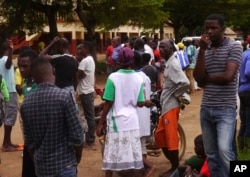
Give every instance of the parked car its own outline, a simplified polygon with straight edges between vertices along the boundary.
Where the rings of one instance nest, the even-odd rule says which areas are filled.
[[[198,40],[199,41],[201,37],[199,36],[189,36],[187,37],[183,37],[181,41],[183,43],[185,43],[187,41],[193,41]]]

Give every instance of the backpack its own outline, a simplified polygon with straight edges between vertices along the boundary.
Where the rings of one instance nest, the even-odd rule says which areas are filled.
[[[0,128],[2,126],[5,114],[5,108],[4,110],[5,107],[4,96],[3,96],[1,88],[0,88]],[[0,87],[1,87],[2,81],[2,76],[0,73]]]

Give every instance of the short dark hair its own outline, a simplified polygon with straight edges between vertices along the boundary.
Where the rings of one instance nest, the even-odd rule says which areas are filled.
[[[199,134],[199,135],[195,137],[194,142],[203,146],[203,141],[202,134]]]
[[[49,61],[46,59],[42,57],[39,57],[35,59],[31,64],[30,68],[31,74],[34,78],[36,81],[36,79],[46,77],[46,76],[48,73],[50,68],[52,68],[52,67]]]
[[[147,44],[148,40],[148,37],[144,35],[142,36],[141,37],[141,38],[144,42],[144,44]]]
[[[221,27],[223,27],[225,22],[225,19],[222,15],[218,14],[213,14],[209,15],[206,19],[207,20],[215,20],[219,22],[217,23],[219,23]]]
[[[20,53],[26,50],[31,49],[33,49],[29,46],[25,45],[21,47],[20,46],[19,53]]]
[[[144,42],[141,38],[137,38],[134,43],[134,48],[135,50],[144,49]]]
[[[61,38],[56,42],[58,43],[56,43],[58,47],[63,47],[61,48],[67,49],[69,47],[69,43],[67,39],[65,38]]]
[[[38,54],[35,50],[31,49],[27,49],[23,51],[22,51],[19,56],[20,57],[29,57],[30,58],[30,62],[31,62],[37,58],[38,56]]]
[[[135,40],[139,37],[135,36],[133,36],[129,38],[128,41],[129,44],[131,48],[135,48],[134,47]]]
[[[143,53],[141,56],[142,60],[146,63],[148,63],[150,61],[151,57],[152,56],[148,53]]]
[[[156,44],[157,46],[158,42],[155,38],[154,40],[151,41]]]
[[[176,49],[174,41],[171,39],[169,39],[170,44],[174,53],[176,51],[178,50]]]
[[[134,51],[134,66],[140,68],[141,68],[141,64],[142,58],[140,54],[136,51]]]
[[[88,41],[83,41],[82,44],[83,44],[83,48],[87,49],[88,50],[91,55],[93,51],[93,47],[92,44]]]

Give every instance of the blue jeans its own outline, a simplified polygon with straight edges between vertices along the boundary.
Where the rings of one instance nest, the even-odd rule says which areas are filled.
[[[205,150],[208,160],[210,171],[212,177],[229,177],[230,161],[236,160],[236,155],[233,149],[233,144],[235,136],[236,118],[236,108],[226,107],[215,107],[201,106],[200,115],[200,120]]]
[[[240,117],[241,123],[240,125],[239,136],[244,137],[250,138],[250,92],[248,95],[244,96],[240,96]]]
[[[62,171],[57,177],[77,177],[77,167],[76,166],[72,166],[74,167],[67,168]]]

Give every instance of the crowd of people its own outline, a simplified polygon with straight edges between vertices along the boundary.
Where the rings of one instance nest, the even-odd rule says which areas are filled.
[[[176,44],[172,39],[164,39],[160,41],[143,36],[129,38],[126,43],[122,43],[121,37],[115,36],[107,48],[106,55],[107,72],[108,76],[102,98],[104,102],[101,117],[97,125],[94,119],[95,79],[95,62],[92,55],[93,47],[89,41],[83,41],[77,48],[77,56],[71,55],[68,49],[69,43],[66,38],[55,37],[47,47],[38,52],[27,46],[21,47],[17,62],[17,70],[12,62],[13,44],[10,39],[1,44],[0,57],[0,82],[5,104],[3,114],[4,136],[1,150],[6,152],[23,150],[23,164],[22,177],[51,176],[62,177],[77,176],[77,168],[82,156],[82,149],[95,146],[96,136],[106,135],[103,156],[103,168],[106,177],[112,177],[114,172],[127,171],[127,176],[133,176],[136,169],[138,177],[150,177],[157,167],[147,159],[146,142],[150,133],[150,108],[155,105],[150,99],[150,93],[161,89],[161,96],[160,100],[162,109],[157,128],[154,135],[157,147],[161,148],[165,156],[171,162],[171,167],[158,176],[163,177],[178,176],[229,177],[230,161],[237,160],[237,154],[249,152],[250,144],[249,109],[250,81],[249,50],[244,51],[241,44],[224,36],[225,27],[223,15],[213,14],[205,19],[205,32],[199,41],[191,41]],[[195,138],[195,144],[197,156],[191,158],[179,166],[179,141],[177,129],[181,106],[181,97],[187,93],[191,95],[202,87],[203,93],[200,114],[200,123],[202,134]],[[18,111],[20,111],[20,120],[24,138],[24,145],[11,143],[11,132],[17,118]],[[235,147],[237,112],[237,107],[241,106],[239,112],[241,123],[237,138],[238,152]],[[237,105],[237,94],[241,103]],[[51,49],[56,54],[50,54]],[[189,164],[196,164],[195,167]]]

